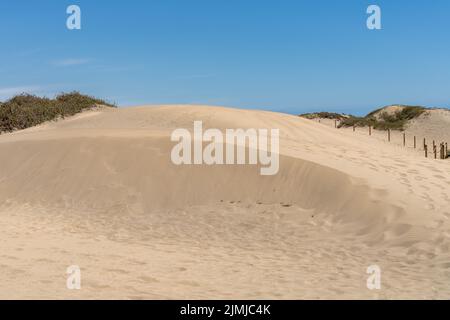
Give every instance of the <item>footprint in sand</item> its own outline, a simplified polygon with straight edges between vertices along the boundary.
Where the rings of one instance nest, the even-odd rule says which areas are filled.
[[[146,283],[154,283],[159,282],[159,280],[155,278],[147,276],[141,276],[137,278],[140,280],[141,280]]]

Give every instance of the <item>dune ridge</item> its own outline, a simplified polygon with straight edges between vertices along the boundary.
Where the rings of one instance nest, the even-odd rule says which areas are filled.
[[[37,297],[40,291],[48,297],[157,298],[396,298],[449,298],[450,290],[447,280],[450,274],[449,191],[450,162],[431,162],[414,152],[345,131],[339,131],[305,119],[273,112],[244,110],[205,106],[148,106],[136,108],[88,111],[68,119],[0,136],[0,213],[3,217],[2,238],[3,265],[8,271],[2,280],[6,289],[16,287],[18,297]],[[280,172],[273,177],[261,177],[256,166],[174,166],[170,160],[170,133],[177,128],[191,128],[195,120],[202,120],[206,128],[280,128]],[[69,261],[89,268],[83,291],[69,292],[59,279]],[[378,263],[386,273],[385,289],[374,293],[365,287],[367,265]],[[30,288],[15,278],[14,274],[26,274],[33,280]],[[41,253],[25,263],[23,252],[34,251]]]

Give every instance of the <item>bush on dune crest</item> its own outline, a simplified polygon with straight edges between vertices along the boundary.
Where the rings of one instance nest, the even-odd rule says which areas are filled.
[[[100,99],[81,94],[77,92],[72,92],[59,95],[54,99],[43,98],[27,94],[23,94],[12,98],[4,103],[0,103],[0,133],[24,129],[49,121],[74,115],[82,111],[91,109],[101,105],[111,107],[116,107],[116,106]]]
[[[371,126],[375,129],[384,130],[390,129],[395,130],[404,130],[406,125],[409,120],[416,118],[426,111],[426,108],[422,107],[412,106],[401,106],[403,107],[401,111],[390,114],[382,111],[382,109],[375,110],[364,117],[358,117],[352,116],[349,118],[342,121],[339,125],[339,127],[346,127],[357,126],[361,127],[366,126]],[[377,112],[380,114],[378,118],[376,116]]]
[[[342,120],[348,118],[348,116],[342,114],[331,112],[317,112],[315,113],[307,113],[299,115],[301,117],[308,119],[315,119],[319,118],[324,119],[329,119],[334,120],[334,119],[338,120]]]

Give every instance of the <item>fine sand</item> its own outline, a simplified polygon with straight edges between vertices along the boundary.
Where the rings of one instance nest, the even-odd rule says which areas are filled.
[[[95,299],[346,299],[450,298],[450,160],[425,159],[421,151],[379,138],[350,130],[338,130],[326,124],[278,113],[199,106],[155,106],[123,109],[101,109],[0,137],[0,299]],[[174,166],[169,157],[175,143],[170,141],[170,133],[177,128],[192,129],[195,120],[202,120],[205,128],[259,128],[280,130],[280,170],[276,176],[260,176],[259,167],[250,165],[192,166]],[[367,267],[377,264],[381,269],[381,290],[369,290],[366,285]],[[66,268],[75,264],[81,268],[81,290],[68,290]]]

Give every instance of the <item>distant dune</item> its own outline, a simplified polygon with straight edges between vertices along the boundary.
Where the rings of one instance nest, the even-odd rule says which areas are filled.
[[[424,139],[431,151],[433,140],[438,147],[440,143],[446,143],[450,146],[450,109],[440,108],[431,108],[397,105],[391,105],[371,112],[365,117],[360,118],[349,115],[335,113],[323,112],[304,114],[301,117],[319,122],[322,124],[333,127],[337,125],[339,129],[353,131],[353,124],[357,133],[369,133],[369,126],[376,129],[371,131],[373,137],[383,140],[387,139],[386,132],[387,128],[391,128],[392,144],[403,145],[403,132],[406,136],[406,145],[410,147],[414,145],[414,137],[416,137],[416,145],[419,150],[423,150],[422,146]],[[401,115],[402,111],[412,111]]]
[[[410,120],[405,124],[405,131],[413,135],[424,137],[428,137],[428,140],[443,141],[450,143],[450,109],[438,108],[424,108],[424,112]],[[393,115],[400,112],[406,108],[406,106],[397,105],[393,105],[381,109],[373,114],[375,117],[380,118],[382,114]]]
[[[450,109],[433,109],[427,111],[417,118],[412,120],[407,126],[406,131],[416,135],[424,137],[428,137],[429,141],[434,140],[437,142],[444,141],[450,143]]]
[[[347,129],[342,130],[303,118],[273,112],[244,110],[205,106],[150,106],[121,109],[108,108],[83,112],[73,117],[0,136],[0,262],[3,271],[0,277],[0,298],[124,298],[238,299],[255,298],[328,298],[332,299],[353,298],[450,298],[450,161],[425,159],[421,152]],[[192,129],[193,121],[202,120],[206,128],[275,128],[280,130],[280,170],[276,176],[261,176],[255,165],[175,166],[170,160],[172,130],[179,128]],[[450,140],[448,110],[431,110],[408,124],[408,132]],[[82,290],[72,291],[66,288],[66,267],[77,264],[82,269]],[[379,265],[382,271],[382,290],[369,290],[366,286],[369,265]]]

